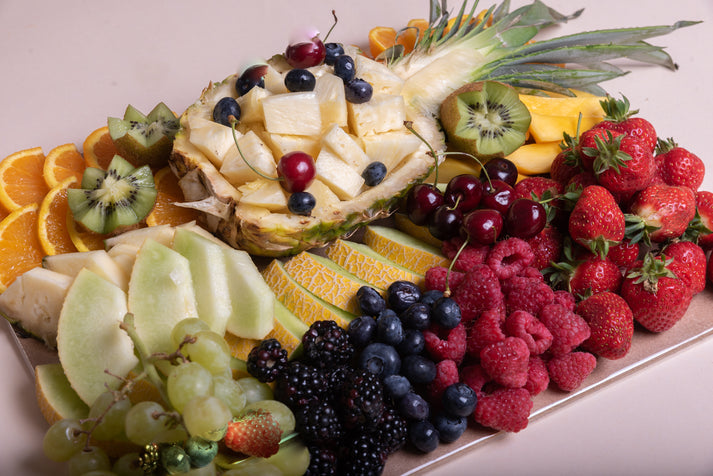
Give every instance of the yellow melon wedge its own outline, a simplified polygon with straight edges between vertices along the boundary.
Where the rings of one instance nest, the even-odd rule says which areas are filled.
[[[77,419],[86,418],[90,408],[77,394],[72,387],[59,363],[50,364],[40,364],[35,367],[35,390],[39,408],[46,421],[51,425],[62,419]]]
[[[448,266],[450,262],[437,248],[413,237],[399,230],[383,226],[371,225],[366,227],[363,240],[365,244],[387,258],[416,273],[425,275],[428,269],[437,266]]]
[[[559,142],[545,142],[543,143],[534,143],[523,145],[507,157],[510,160],[515,164],[520,174],[527,175],[536,175],[549,173],[553,160],[561,150]]]

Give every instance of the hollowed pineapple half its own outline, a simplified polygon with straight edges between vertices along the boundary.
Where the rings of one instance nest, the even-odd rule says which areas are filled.
[[[282,79],[288,67],[278,60],[269,61],[264,88],[255,87],[239,98],[235,88],[236,74],[217,84],[211,84],[197,101],[181,116],[181,128],[175,139],[171,165],[178,176],[188,205],[203,211],[206,226],[228,243],[256,255],[271,256],[291,255],[347,234],[356,227],[389,214],[395,203],[409,186],[427,176],[437,160],[430,152],[431,146],[441,160],[445,144],[435,118],[411,108],[400,93],[404,81],[383,64],[355,54],[357,75],[370,81],[374,92],[370,102],[354,104],[345,101],[343,80],[335,75],[331,66],[323,65],[311,69],[316,78],[315,90],[307,92],[287,92]],[[252,168],[269,177],[277,177],[276,165],[282,155],[295,150],[307,152],[315,159],[316,179],[306,190],[314,195],[317,203],[309,216],[291,214],[287,207],[288,194],[279,183],[260,176]],[[216,103],[226,95],[236,98],[241,107],[241,118],[234,137],[232,129],[213,121],[212,112]],[[372,161],[380,161],[387,166],[387,175],[380,184],[369,187],[365,183],[361,173]],[[406,128],[405,121],[410,122],[417,135]]]

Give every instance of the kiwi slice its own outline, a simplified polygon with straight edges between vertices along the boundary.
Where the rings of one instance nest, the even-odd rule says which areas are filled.
[[[531,119],[528,109],[519,99],[517,91],[512,87],[503,83],[492,81],[481,81],[467,84],[450,94],[442,103],[440,109],[440,119],[450,144],[457,149],[483,159],[487,159],[509,155],[524,143]]]
[[[115,155],[106,171],[92,167],[85,169],[80,188],[67,190],[68,204],[75,220],[94,232],[104,234],[109,233],[122,226],[130,226],[139,223],[152,209],[157,195],[152,172],[148,164],[137,168],[119,155]]]
[[[127,106],[123,119],[109,117],[107,121],[110,135],[120,155],[136,166],[147,165],[156,168],[165,165],[171,152],[174,138],[179,128],[179,121],[175,114],[162,102],[153,108],[149,114],[145,115],[131,105]]]

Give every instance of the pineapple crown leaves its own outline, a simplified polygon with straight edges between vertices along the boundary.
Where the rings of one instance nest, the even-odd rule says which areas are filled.
[[[617,99],[607,95],[606,99],[599,101],[605,114],[604,120],[612,121],[617,123],[622,122],[640,111],[638,110],[630,111],[630,104],[629,99],[622,95],[622,99]]]
[[[621,166],[627,167],[626,162],[632,159],[629,154],[621,150],[621,142],[625,135],[619,135],[613,138],[613,134],[607,130],[605,139],[598,136],[594,137],[596,147],[585,147],[582,152],[590,157],[594,157],[593,168],[595,174],[598,175],[609,169],[613,169],[619,175]]]
[[[625,216],[625,238],[629,239],[632,244],[641,242],[650,248],[652,244],[649,236],[655,231],[661,227],[649,224],[641,217],[635,214],[627,213]]]
[[[677,277],[674,272],[669,269],[668,265],[673,262],[673,258],[667,259],[665,255],[656,256],[649,251],[644,256],[642,265],[629,271],[626,276],[629,279],[634,279],[634,284],[642,284],[645,291],[655,294],[658,289],[658,282],[660,278],[665,277],[677,279]]]

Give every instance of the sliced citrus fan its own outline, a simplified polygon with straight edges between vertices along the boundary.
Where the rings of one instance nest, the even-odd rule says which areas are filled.
[[[182,191],[178,184],[178,180],[169,167],[164,167],[154,174],[154,181],[157,191],[156,201],[152,210],[145,220],[148,226],[167,224],[175,226],[197,220],[201,213],[194,209],[175,205],[174,203],[179,203],[185,201],[184,196]]]
[[[20,151],[10,155],[0,162],[0,203],[9,211],[15,211],[26,205],[41,202],[49,189],[43,177],[43,167],[45,160],[45,155],[40,147]]]
[[[43,171],[43,175],[48,187],[52,188],[56,186],[65,179],[69,177],[76,177],[78,184],[81,180],[83,172],[86,167],[85,160],[74,144],[70,143],[53,148],[47,155],[44,164]]]
[[[67,199],[67,188],[80,181],[74,176],[69,176],[50,190],[43,200],[39,208],[38,227],[38,236],[44,252],[48,255],[53,255],[57,254],[78,251],[72,240],[68,230],[66,217],[69,210]]]
[[[105,249],[104,241],[108,235],[96,233],[85,228],[74,220],[71,210],[68,209],[66,215],[67,229],[72,242],[78,251],[87,251],[101,249]]]
[[[39,206],[36,202],[17,209],[0,222],[0,247],[3,251],[0,255],[0,292],[4,291],[17,277],[30,269],[41,265],[44,252],[37,235],[38,213]]]
[[[94,167],[106,170],[114,155],[119,154],[115,146],[108,131],[108,127],[104,126],[91,133],[85,140],[83,144],[83,152],[85,161],[87,167]]]

